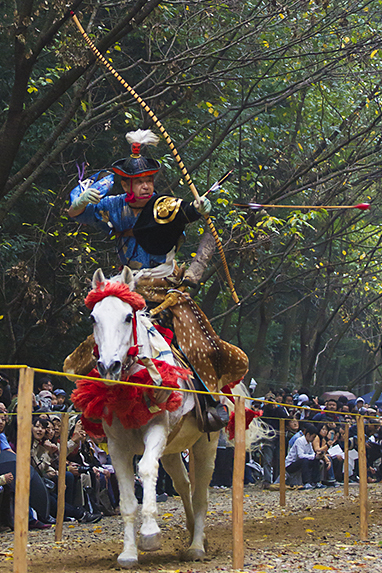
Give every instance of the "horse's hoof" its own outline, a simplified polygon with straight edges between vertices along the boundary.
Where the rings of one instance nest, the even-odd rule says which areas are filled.
[[[138,546],[140,550],[146,552],[159,550],[161,547],[161,535],[159,532],[151,535],[140,535]]]
[[[205,559],[206,558],[206,554],[204,550],[202,549],[190,548],[185,552],[184,559],[184,560],[191,561],[201,561]]]
[[[130,554],[124,553],[125,552],[121,553],[117,559],[118,564],[122,567],[127,569],[135,567],[138,563],[138,559]]]

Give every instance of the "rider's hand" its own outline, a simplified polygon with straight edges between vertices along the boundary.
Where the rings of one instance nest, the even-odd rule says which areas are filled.
[[[96,204],[100,203],[101,197],[100,192],[96,189],[90,187],[84,191],[81,195],[74,200],[71,206],[74,209],[85,208],[89,203]]]
[[[207,197],[200,197],[200,200],[195,200],[193,204],[196,209],[200,214],[204,216],[209,214],[212,208],[211,203]]]

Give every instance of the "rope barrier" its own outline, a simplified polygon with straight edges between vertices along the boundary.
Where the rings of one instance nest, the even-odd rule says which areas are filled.
[[[116,384],[139,387],[146,388],[152,388],[146,384],[130,382],[126,381],[114,380],[93,377],[84,375],[64,373],[55,371],[35,368],[32,369],[36,372],[66,377],[69,378],[92,380],[109,384]],[[230,398],[231,397],[242,397],[241,395],[232,393],[228,394],[222,393],[218,391],[205,391],[182,388],[176,388],[172,387],[160,386],[160,389],[195,394],[223,396]],[[28,366],[10,365],[0,365],[0,369],[30,368]],[[243,397],[247,400],[253,401],[253,399],[247,396]]]
[[[56,371],[30,367],[26,365],[0,365],[0,369],[15,369],[32,368],[36,372],[69,378],[91,380],[105,382],[108,384],[117,384],[147,388],[147,384],[136,383],[125,381],[105,379],[76,374],[65,373]],[[245,400],[252,402],[258,402],[261,404],[271,404],[292,409],[297,409],[311,412],[324,413],[339,415],[340,412],[312,408],[310,407],[286,404],[260,398],[255,398],[244,396]],[[230,394],[219,392],[220,391],[213,392],[189,389],[177,388],[174,390],[181,392],[205,395],[224,396],[229,398],[233,397],[236,398],[243,397],[239,394],[230,393]],[[365,418],[380,418],[376,415],[366,415],[358,413],[345,412],[346,416],[359,416]],[[160,389],[174,391],[173,387],[160,386]],[[329,423],[333,421],[320,421],[314,420],[314,423]],[[268,419],[281,419],[277,417],[264,416]],[[333,422],[334,423],[346,423],[344,422]],[[55,414],[60,412],[54,412]]]

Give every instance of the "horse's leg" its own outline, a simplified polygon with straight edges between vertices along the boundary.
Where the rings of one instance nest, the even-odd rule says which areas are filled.
[[[194,532],[194,516],[191,495],[191,486],[186,468],[182,460],[182,457],[180,453],[170,454],[162,456],[161,460],[165,471],[169,474],[172,479],[174,487],[177,492],[181,497],[185,511],[186,517],[186,524],[192,540]]]
[[[205,558],[205,550],[204,546],[205,536],[204,532],[206,515],[208,506],[208,489],[213,473],[219,432],[214,432],[210,434],[210,442],[206,433],[196,442],[192,448],[194,459],[194,465],[197,470],[195,473],[195,490],[192,499],[195,523],[194,528],[194,533],[191,544],[186,553],[186,559],[199,560]]]
[[[148,427],[143,439],[145,446],[144,453],[138,464],[138,472],[142,481],[143,491],[142,514],[142,525],[140,531],[139,548],[143,551],[154,551],[159,549],[161,544],[160,530],[156,520],[157,516],[156,493],[156,485],[158,476],[159,460],[165,448],[168,432],[167,428],[168,424],[163,420],[157,420]]]
[[[128,451],[123,441],[109,436],[108,442],[110,455],[117,477],[120,493],[120,507],[121,513],[124,523],[124,545],[122,553],[119,555],[118,560],[119,565],[126,568],[134,567],[138,562],[138,555],[135,537],[134,524],[138,504],[135,496],[133,458],[133,453]]]

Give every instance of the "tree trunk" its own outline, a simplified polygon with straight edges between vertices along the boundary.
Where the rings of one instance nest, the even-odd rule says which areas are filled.
[[[278,378],[281,384],[286,384],[289,376],[290,360],[290,354],[295,328],[297,312],[297,307],[295,304],[288,313],[285,314],[283,329],[283,335],[280,347],[280,354],[278,372]]]
[[[259,317],[260,321],[256,341],[250,356],[251,372],[253,377],[259,376],[261,369],[261,360],[265,346],[268,328],[271,321],[272,311],[274,303],[273,297],[269,297],[265,294],[261,303],[259,311]]]

